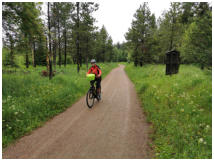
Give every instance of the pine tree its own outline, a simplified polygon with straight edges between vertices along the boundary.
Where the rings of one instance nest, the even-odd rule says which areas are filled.
[[[42,34],[43,30],[42,20],[39,18],[40,14],[40,3],[26,2],[28,3],[12,2],[5,2],[3,5],[3,9],[6,11],[3,11],[3,27],[7,33],[8,37],[10,37],[12,48],[14,48],[14,43],[12,43],[13,37],[11,34],[15,32],[14,38],[16,37],[22,38],[22,42],[24,43],[26,55],[26,64],[25,62],[27,69],[29,66],[29,57],[28,52],[30,51],[32,54],[32,62],[34,67],[36,66],[35,63],[35,43],[40,36]],[[9,27],[5,27],[8,22],[10,25]],[[24,36],[18,36],[19,34]],[[9,33],[8,31],[13,31]],[[21,32],[16,32],[19,31]]]
[[[93,35],[95,31],[96,27],[94,26],[95,20],[95,19],[92,15],[92,13],[96,11],[98,8],[98,4],[91,2],[85,2],[81,4],[82,11],[81,15],[82,19],[81,26],[81,50],[83,55],[84,61],[86,64],[87,70],[88,68],[88,63],[89,59],[93,57],[93,53],[92,52],[94,47],[93,46]]]
[[[160,63],[164,63],[165,57],[165,53],[168,51],[175,49],[179,49],[179,48],[181,45],[182,41],[181,41],[184,30],[185,29],[182,23],[181,24],[182,10],[181,3],[174,2],[170,4],[170,8],[169,11],[167,11],[163,12],[162,16],[158,19],[158,28],[154,35],[154,40],[156,41],[156,45],[155,46],[157,51],[159,51],[157,55],[157,58],[154,58]]]
[[[52,51],[51,48],[52,50],[51,43],[52,45],[51,40],[52,40],[51,37],[51,30],[50,15],[50,2],[48,2],[48,33],[49,47],[48,55],[49,67],[49,79],[52,79],[53,74],[52,69]]]
[[[134,15],[135,19],[135,20],[132,21],[132,26],[126,34],[126,38],[128,42],[129,47],[132,48],[133,53],[132,56],[133,57],[135,66],[139,65],[142,66],[142,65],[151,61],[151,53],[150,51],[152,47],[151,46],[152,43],[150,41],[152,38],[153,34],[153,30],[155,27],[155,16],[151,14],[150,10],[148,6],[148,3],[143,3],[145,4],[141,5]]]
[[[197,11],[197,16],[196,16],[194,21],[190,24],[183,37],[182,42],[183,42],[181,48],[183,61],[187,63],[196,63],[200,64],[201,68],[202,70],[203,68],[208,66],[212,66],[212,13],[210,8],[209,7],[208,3],[203,3],[203,2],[198,4],[196,13]]]
[[[16,4],[14,3],[3,2],[2,5],[2,21],[3,33],[5,33],[5,37],[3,38],[4,46],[9,48],[10,53],[8,56],[8,62],[4,64],[8,64],[12,66],[16,65],[15,64],[14,59],[14,45],[17,40],[17,33],[19,33],[20,31],[17,32],[18,26],[18,24],[21,20],[19,16],[15,13],[13,8],[16,7]]]

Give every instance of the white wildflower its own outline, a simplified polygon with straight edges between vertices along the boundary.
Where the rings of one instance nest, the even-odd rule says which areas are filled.
[[[201,138],[197,141],[200,143],[203,143],[203,138]]]
[[[151,86],[154,88],[156,88],[156,86],[154,85]]]
[[[205,131],[208,132],[210,128],[210,126],[208,124],[205,128]]]
[[[10,108],[14,110],[15,110],[15,105],[12,105]]]
[[[192,101],[188,104],[192,105],[194,102]]]
[[[208,129],[211,127],[208,125],[205,127]]]

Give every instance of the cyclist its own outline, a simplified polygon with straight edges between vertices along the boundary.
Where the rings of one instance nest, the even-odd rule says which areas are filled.
[[[102,73],[100,68],[97,64],[96,66],[96,60],[94,59],[92,59],[91,62],[92,67],[88,70],[87,74],[95,74],[95,80],[94,80],[90,82],[94,84],[94,82],[96,82],[96,86],[98,99],[101,99],[101,75]]]

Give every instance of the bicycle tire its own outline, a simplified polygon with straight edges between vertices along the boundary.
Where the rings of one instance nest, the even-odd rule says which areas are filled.
[[[91,108],[93,107],[94,103],[94,98],[93,93],[90,89],[87,93],[86,98],[86,102],[88,107]],[[89,100],[92,100],[92,102],[90,105]]]
[[[102,99],[99,97],[99,99],[97,94],[96,97],[96,98],[98,102]],[[100,89],[101,90],[101,86]],[[101,91],[99,92],[101,93]]]

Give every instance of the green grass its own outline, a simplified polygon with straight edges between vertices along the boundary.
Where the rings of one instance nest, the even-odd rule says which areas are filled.
[[[211,71],[202,71],[197,67],[190,65],[181,65],[178,74],[170,76],[165,75],[165,65],[148,65],[141,67],[134,67],[133,64],[128,64],[125,69],[127,74],[134,84],[142,104],[143,109],[146,114],[148,122],[152,123],[153,134],[151,135],[153,141],[152,146],[155,152],[156,159],[157,158],[212,158],[212,75]]]
[[[120,62],[117,64],[127,65],[129,63],[127,62]]]
[[[7,146],[18,138],[22,136],[36,128],[42,125],[43,123],[72,105],[76,101],[82,96],[85,95],[90,85],[85,77],[86,71],[86,67],[84,64],[78,75],[76,65],[68,65],[65,69],[62,65],[61,69],[57,69],[57,73],[55,77],[51,80],[46,77],[41,77],[41,71],[46,69],[43,67],[38,67],[36,68],[30,67],[30,69],[24,69],[18,68],[14,74],[3,73],[2,84],[2,128],[3,132],[2,141],[3,147]],[[104,78],[110,71],[112,69],[118,65],[116,63],[98,64],[102,70],[102,78]],[[86,105],[84,106],[81,108],[87,108]],[[10,68],[9,70],[14,70],[14,68]]]

